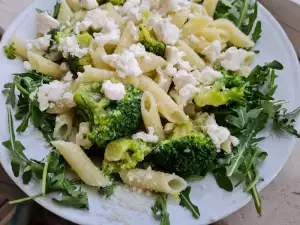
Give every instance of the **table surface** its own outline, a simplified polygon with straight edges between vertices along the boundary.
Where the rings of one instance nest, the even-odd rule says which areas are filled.
[[[252,202],[251,202],[237,212],[215,224],[217,225],[264,225],[268,224],[277,225],[300,225],[300,216],[299,212],[300,208],[300,153],[300,140],[296,145],[292,155],[279,174],[261,193],[263,206],[263,217],[258,217]],[[16,16],[33,0],[0,0],[0,27],[5,30]],[[1,177],[1,170],[0,175]]]

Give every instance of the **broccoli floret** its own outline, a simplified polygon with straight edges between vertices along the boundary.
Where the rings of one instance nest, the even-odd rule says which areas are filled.
[[[105,150],[104,160],[102,164],[102,168],[105,174],[116,173],[123,169],[130,169],[135,168],[138,163],[143,161],[146,156],[153,150],[151,145],[140,140],[124,139],[120,139],[111,142],[108,144]]]
[[[109,0],[108,2],[112,3],[113,5],[117,5],[121,6],[127,1],[125,0]]]
[[[223,77],[217,81],[209,88],[202,88],[200,92],[196,96],[194,99],[195,103],[200,107],[203,107],[208,105],[217,107],[222,105],[226,105],[233,102],[242,102],[245,95],[248,91],[249,85],[245,77],[239,76],[232,74],[225,70],[218,67],[214,69],[222,73]]]
[[[54,35],[54,40],[58,43],[60,43],[60,40],[67,37],[72,34],[73,30],[73,28],[72,27],[68,27],[61,31],[54,30],[49,32],[49,34],[50,32],[53,37]]]
[[[93,39],[93,37],[87,32],[83,32],[85,33],[79,34],[77,35],[76,38],[81,48],[88,48],[90,44]]]
[[[15,52],[16,50],[14,46],[14,43],[10,44],[9,46],[5,46],[4,45],[3,50],[8,59],[12,59],[11,60],[16,58]]]
[[[78,71],[79,72],[83,72],[84,70],[84,68],[83,67],[87,65],[92,65],[92,59],[89,53],[81,58],[75,57],[77,56],[70,55],[68,58],[68,65],[70,70],[74,76],[73,76],[76,80],[77,76]]]
[[[139,42],[144,46],[147,51],[159,56],[162,56],[162,58],[165,54],[165,48],[166,48],[165,44],[162,43],[158,41],[151,37],[150,32],[142,25],[140,25],[139,36]]]
[[[157,144],[154,149],[150,156],[151,160],[155,165],[156,168],[164,171],[177,174],[184,177],[187,177],[195,175],[199,175],[204,176],[212,167],[215,163],[217,152],[216,148],[211,139],[207,136],[199,132],[200,128],[195,125],[191,122],[184,125],[177,126],[169,140],[162,141]]]
[[[125,85],[126,94],[123,100],[117,101],[111,101],[104,97],[105,96],[101,93],[102,83],[94,83],[92,84],[81,84],[74,94],[74,100],[77,105],[77,113],[82,117],[84,121],[90,122],[92,125],[92,131],[88,135],[89,140],[99,146],[105,146],[109,140],[110,141],[130,136],[138,130],[142,120],[140,105],[141,105],[141,91],[130,85]]]

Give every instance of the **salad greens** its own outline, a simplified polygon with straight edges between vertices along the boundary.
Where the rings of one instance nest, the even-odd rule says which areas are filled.
[[[196,206],[191,202],[190,197],[191,188],[189,185],[186,189],[181,192],[179,196],[180,198],[180,202],[179,204],[183,207],[187,208],[192,213],[193,217],[197,219],[200,218],[200,212],[197,206]]]
[[[168,214],[167,207],[167,202],[168,196],[166,195],[159,195],[156,200],[154,205],[151,207],[153,215],[155,219],[160,221],[160,225],[170,225],[169,212]]]

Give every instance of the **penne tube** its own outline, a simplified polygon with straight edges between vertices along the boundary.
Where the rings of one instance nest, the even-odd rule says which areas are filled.
[[[199,32],[208,25],[212,22],[213,22],[213,19],[211,17],[207,16],[200,16],[200,15],[191,19],[184,25],[182,29],[181,36],[183,39],[189,36],[190,35],[194,34],[195,35],[199,35]]]
[[[142,189],[150,190],[174,195],[177,195],[187,187],[187,182],[182,178],[174,174],[171,174],[155,171],[149,168],[146,170],[141,169],[127,170],[121,171],[119,174],[124,183],[130,186]]]
[[[28,59],[27,52],[27,43],[16,36],[15,36],[11,39],[10,43],[13,43],[15,48],[15,52],[17,56],[21,57],[23,60],[27,60]]]
[[[53,134],[53,136],[56,140],[57,139],[69,140],[72,132],[73,120],[74,115],[74,111],[73,110],[69,110],[69,112],[64,113],[57,116],[56,119],[55,126]]]
[[[218,3],[218,0],[204,0],[203,5],[207,12],[210,17],[213,17],[215,13],[216,8]]]
[[[94,164],[90,159],[84,152],[80,147],[79,145],[70,142],[60,141],[51,141],[52,144],[65,159],[71,167],[76,173],[80,178],[82,181],[91,186],[100,187],[104,187],[110,184],[110,182],[108,178],[104,176],[100,169],[94,165]]]

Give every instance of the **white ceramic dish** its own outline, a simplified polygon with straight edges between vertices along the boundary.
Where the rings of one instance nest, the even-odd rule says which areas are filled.
[[[72,209],[55,205],[51,200],[51,196],[36,199],[37,202],[49,210],[64,218],[79,224],[92,225],[100,225],[139,224],[148,225],[159,224],[152,217],[150,208],[154,201],[151,198],[126,191],[120,188],[117,200],[105,200],[98,196],[95,189],[88,188],[90,211]],[[265,62],[276,60],[282,62],[285,67],[284,71],[279,72],[279,77],[277,81],[278,87],[276,94],[276,99],[284,99],[290,102],[286,107],[291,110],[299,106],[299,100],[297,99],[300,87],[300,67],[294,50],[286,35],[278,23],[266,9],[261,6],[259,8],[259,18],[263,23],[263,36],[256,48],[261,50],[256,62],[262,64]],[[172,225],[178,225],[187,224],[191,225],[208,224],[220,219],[236,211],[250,201],[251,197],[241,189],[236,189],[231,193],[225,192],[218,188],[214,180],[211,176],[207,176],[204,180],[191,183],[192,187],[191,199],[201,209],[201,216],[200,220],[194,220],[188,211],[181,208],[174,199],[171,198],[168,208]],[[269,157],[261,167],[260,172],[265,181],[258,184],[258,189],[262,190],[278,173],[286,161],[293,148],[295,140],[292,136],[286,135],[275,135],[266,131],[265,134],[269,137],[260,146],[268,152]],[[35,31],[35,8],[51,11],[56,1],[52,0],[37,0],[24,11],[12,24],[4,35],[0,48],[4,45],[8,43],[9,39],[14,33],[24,39],[29,39],[34,37]],[[17,137],[26,147],[26,153],[30,158],[41,159],[48,153],[44,142],[39,134],[31,128],[22,135]],[[41,188],[39,183],[33,181],[28,185],[23,185],[22,180],[14,177],[10,166],[11,157],[10,152],[1,146],[0,149],[0,159],[3,166],[7,173],[20,188],[28,195],[34,195],[40,193]],[[18,72],[23,72],[23,64],[17,60],[11,61],[7,59],[1,51],[0,56],[0,65],[1,71],[0,88],[7,82],[12,80],[12,74]],[[3,141],[8,139],[7,117],[6,113],[5,98],[1,94],[0,99],[0,119],[2,127],[0,138]],[[299,120],[295,127],[300,128]],[[124,193],[123,198],[120,192]],[[132,202],[136,202],[134,207]]]

